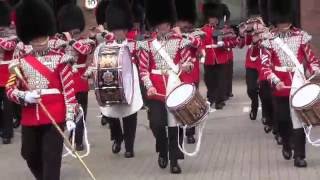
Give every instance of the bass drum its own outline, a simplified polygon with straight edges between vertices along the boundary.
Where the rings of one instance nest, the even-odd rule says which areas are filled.
[[[96,50],[95,54],[94,63],[96,70],[94,73],[94,80],[95,92],[98,103],[101,107],[116,104],[131,104],[133,97],[133,67],[131,61],[131,57],[129,49],[127,46],[117,46],[102,44]]]

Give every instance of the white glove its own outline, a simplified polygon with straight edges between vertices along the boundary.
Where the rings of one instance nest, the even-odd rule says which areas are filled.
[[[27,91],[25,95],[24,100],[26,103],[32,104],[36,104],[38,103],[40,98],[40,94],[36,91],[35,90],[33,91]]]
[[[222,41],[218,41],[217,44],[218,47],[223,47],[224,46],[224,42]]]
[[[72,120],[67,120],[66,123],[67,130],[70,131],[74,130],[76,127],[76,126],[75,122],[71,121]]]

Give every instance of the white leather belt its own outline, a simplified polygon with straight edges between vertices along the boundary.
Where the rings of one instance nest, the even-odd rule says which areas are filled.
[[[152,69],[151,72],[151,74],[160,75],[167,75],[168,74],[167,71],[161,70]]]
[[[11,60],[9,61],[0,61],[0,65],[7,65],[12,63],[14,61]]]
[[[275,66],[275,71],[282,72],[295,72],[295,69],[297,68],[293,67],[289,67],[281,66],[283,67]]]
[[[76,64],[72,66],[76,68],[78,69],[81,68],[85,68],[86,66],[86,64]]]
[[[61,94],[61,93],[58,89],[52,88],[54,89],[40,89],[36,91],[39,91],[41,95],[48,95]]]
[[[206,49],[214,48],[218,48],[218,45],[214,44],[210,44],[212,45],[206,45],[206,47],[205,45]]]

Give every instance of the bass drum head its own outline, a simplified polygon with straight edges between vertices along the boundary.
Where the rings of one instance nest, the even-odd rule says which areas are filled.
[[[168,96],[166,102],[167,107],[169,108],[173,108],[179,106],[189,100],[192,95],[194,91],[195,87],[191,84],[182,84],[173,90]]]
[[[297,92],[293,95],[291,103],[294,108],[302,108],[311,105],[318,99],[320,92],[320,86],[316,84],[308,84],[304,86],[297,90]]]
[[[133,91],[134,93],[133,85],[134,81],[133,76],[133,67],[132,63],[131,56],[129,49],[127,46],[124,46],[120,48],[119,57],[118,56],[119,60],[118,62],[121,64],[119,64],[122,68],[122,77],[118,77],[121,79],[122,79],[124,95],[126,100],[128,104],[131,104],[133,99]]]

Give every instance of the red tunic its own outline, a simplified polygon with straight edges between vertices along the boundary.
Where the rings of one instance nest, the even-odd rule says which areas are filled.
[[[47,109],[54,118],[57,123],[62,123],[66,120],[67,109],[71,109],[75,112],[76,102],[74,88],[74,82],[72,79],[72,68],[69,63],[73,60],[73,58],[53,50],[44,51],[39,53],[31,52],[29,51],[21,45],[20,50],[26,50],[25,52],[21,52],[19,60],[16,60],[12,63],[18,63],[21,71],[23,74],[29,87],[34,90],[39,90],[41,93],[41,100]],[[11,75],[6,87],[7,95],[10,100],[22,105],[22,113],[21,124],[25,126],[37,126],[51,124],[50,120],[39,105],[33,104],[28,104],[24,102],[24,94],[28,89],[22,85],[21,81],[14,76],[16,75]],[[55,93],[52,93],[53,89]]]
[[[148,89],[152,87],[156,88],[158,95],[147,98],[163,101],[165,100],[166,90],[166,85],[168,80],[168,76],[166,72],[172,70],[171,68],[153,46],[152,43],[153,39],[140,44],[141,49],[139,52],[139,56],[140,62],[139,66],[140,72],[140,76],[146,88]],[[172,34],[165,39],[167,40],[158,40],[163,46],[164,50],[168,53],[174,64],[178,65],[184,62],[184,58],[187,51],[187,46],[192,46],[197,48],[200,47],[201,41],[198,39],[190,36],[189,39],[182,38],[182,37],[176,34]]]
[[[267,40],[261,43],[263,47],[261,56],[262,62],[261,72],[266,79],[270,80],[272,85],[275,86],[277,83],[282,82],[287,86],[290,87],[292,83],[292,77],[293,79],[295,65],[290,58],[281,48],[275,41],[271,40]],[[283,41],[296,56],[300,63],[306,63],[307,68],[311,74],[315,71],[319,69],[319,60],[317,59],[312,51],[309,43],[311,39],[310,35],[303,31],[295,28],[293,28],[285,34],[281,34],[276,32],[273,32],[275,35],[280,37]],[[274,93],[275,96],[290,96],[290,88],[285,88],[281,90],[275,90]]]
[[[203,41],[203,48],[205,49],[206,55],[205,61],[205,65],[225,64],[229,62],[229,60],[233,58],[233,54],[229,53],[232,52],[232,48],[236,47],[238,42],[236,38],[225,38],[223,39],[224,45],[223,47],[220,47],[216,48],[211,46],[218,44],[217,43],[217,42],[213,37],[214,29],[215,28],[209,25],[205,25],[202,29],[202,31],[204,31],[206,35]]]
[[[4,38],[0,38],[0,75],[1,73],[0,80],[0,87],[5,87],[6,84],[9,78],[9,74],[8,65],[11,61],[13,56],[13,53],[17,43],[17,38],[14,36],[10,36],[12,37]]]

